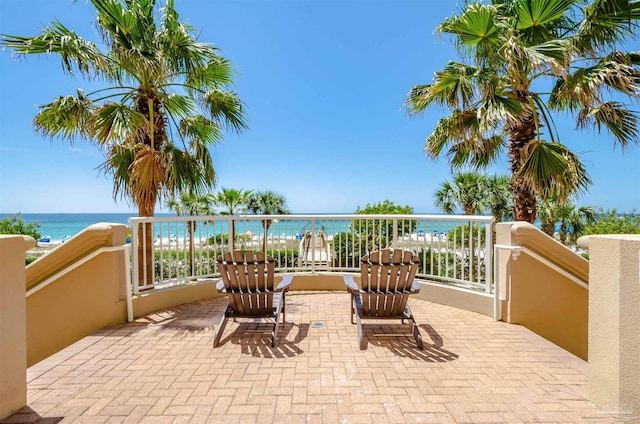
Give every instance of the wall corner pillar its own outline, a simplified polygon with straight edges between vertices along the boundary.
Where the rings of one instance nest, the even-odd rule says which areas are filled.
[[[590,401],[605,413],[640,418],[640,244],[640,235],[605,235],[589,237],[587,241],[590,255],[589,282],[589,340],[588,344],[589,358]]]
[[[27,366],[26,317],[26,288],[25,265],[25,251],[36,245],[35,239],[27,236],[13,235],[0,235],[0,401],[0,421],[8,417],[26,406],[27,400],[26,370]]]

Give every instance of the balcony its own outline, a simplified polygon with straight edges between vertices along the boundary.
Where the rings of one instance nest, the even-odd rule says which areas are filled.
[[[640,344],[626,329],[637,313],[638,289],[626,281],[639,268],[609,269],[639,258],[640,239],[604,239],[612,245],[592,251],[592,265],[602,256],[601,269],[590,274],[585,262],[532,227],[500,223],[495,244],[492,220],[481,216],[314,216],[131,218],[131,245],[125,243],[128,229],[122,225],[96,224],[28,267],[25,276],[19,252],[30,241],[15,237],[0,241],[0,256],[3,260],[3,294],[0,298],[0,377],[3,403],[28,406],[6,422],[55,422],[56,416],[70,422],[424,422],[510,422],[598,423],[621,419],[631,422],[640,415],[634,407],[638,390],[634,371]],[[425,340],[425,351],[417,350],[408,329],[393,321],[366,321],[367,350],[359,350],[356,327],[349,320],[349,298],[341,283],[341,275],[357,271],[359,255],[388,246],[412,250],[420,256],[419,280],[424,289],[409,301]],[[212,349],[213,334],[226,303],[214,290],[216,256],[233,248],[266,250],[277,259],[279,271],[295,274],[279,345],[271,349],[269,328],[263,320],[230,322],[219,348]],[[622,275],[619,292],[627,295],[610,297],[606,292],[614,275]],[[592,307],[594,289],[587,284],[593,274],[607,283],[594,290],[600,300]],[[610,384],[617,377],[617,396],[593,390]],[[27,358],[26,383],[22,360],[12,367],[6,365],[23,355]],[[585,362],[587,325],[589,329],[589,362]],[[587,324],[587,308],[598,313]],[[623,317],[611,313],[616,301]],[[616,248],[626,242],[634,248]],[[616,348],[621,356],[610,356]]]

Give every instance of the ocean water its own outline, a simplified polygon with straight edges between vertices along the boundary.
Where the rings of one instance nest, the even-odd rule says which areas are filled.
[[[53,240],[58,241],[68,236],[73,236],[83,230],[90,225],[101,222],[115,223],[128,225],[128,219],[135,215],[125,213],[38,213],[20,213],[19,217],[26,223],[36,222],[40,224],[39,232],[43,237],[48,236]],[[0,214],[0,219],[9,218],[14,214]]]
[[[27,223],[36,222],[40,224],[39,231],[42,237],[50,237],[51,241],[60,241],[73,236],[93,224],[101,222],[115,223],[129,225],[128,219],[136,215],[128,213],[22,213],[18,216]],[[269,236],[278,237],[282,236],[294,237],[312,228],[312,219],[296,219],[274,222],[269,228]],[[349,230],[351,219],[331,219],[323,220],[316,215],[313,225],[316,232],[321,229],[327,234],[334,234]],[[170,238],[174,236],[181,237],[188,232],[185,223],[170,223],[156,224],[154,228],[154,237]],[[442,232],[455,227],[455,223],[446,221],[430,222],[419,222],[415,232],[429,234],[436,232]],[[199,224],[196,230],[196,236],[203,236],[227,233],[228,226],[226,222]],[[265,231],[259,221],[239,221],[235,222],[235,234],[244,233],[255,235],[260,235]],[[161,217],[176,216],[173,214],[159,213],[155,215]],[[14,214],[0,214],[0,219],[12,217]]]

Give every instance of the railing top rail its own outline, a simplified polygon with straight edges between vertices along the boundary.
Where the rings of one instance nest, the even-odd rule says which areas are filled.
[[[288,214],[286,215],[213,215],[191,216],[174,216],[152,217],[133,217],[129,218],[129,222],[134,223],[157,222],[168,222],[189,220],[196,221],[219,220],[260,220],[264,219],[293,220],[304,220],[321,219],[325,220],[338,219],[387,219],[410,220],[454,221],[460,221],[493,222],[493,216],[462,215],[411,214],[404,215],[388,214],[294,214]]]

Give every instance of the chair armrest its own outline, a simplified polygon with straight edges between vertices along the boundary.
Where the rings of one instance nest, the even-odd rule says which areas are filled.
[[[415,281],[413,281],[412,286],[410,292],[412,294],[419,293],[421,289],[421,284]]]
[[[278,285],[275,289],[275,291],[288,291],[289,287],[292,282],[293,276],[292,274],[285,274],[284,276],[283,274],[283,279]]]
[[[225,291],[225,287],[224,282],[221,278],[216,284],[216,288],[218,292],[223,292]]]
[[[361,291],[356,282],[355,283],[354,275],[346,274],[348,275],[343,275],[343,280],[345,285],[347,289],[350,293],[360,293]]]

